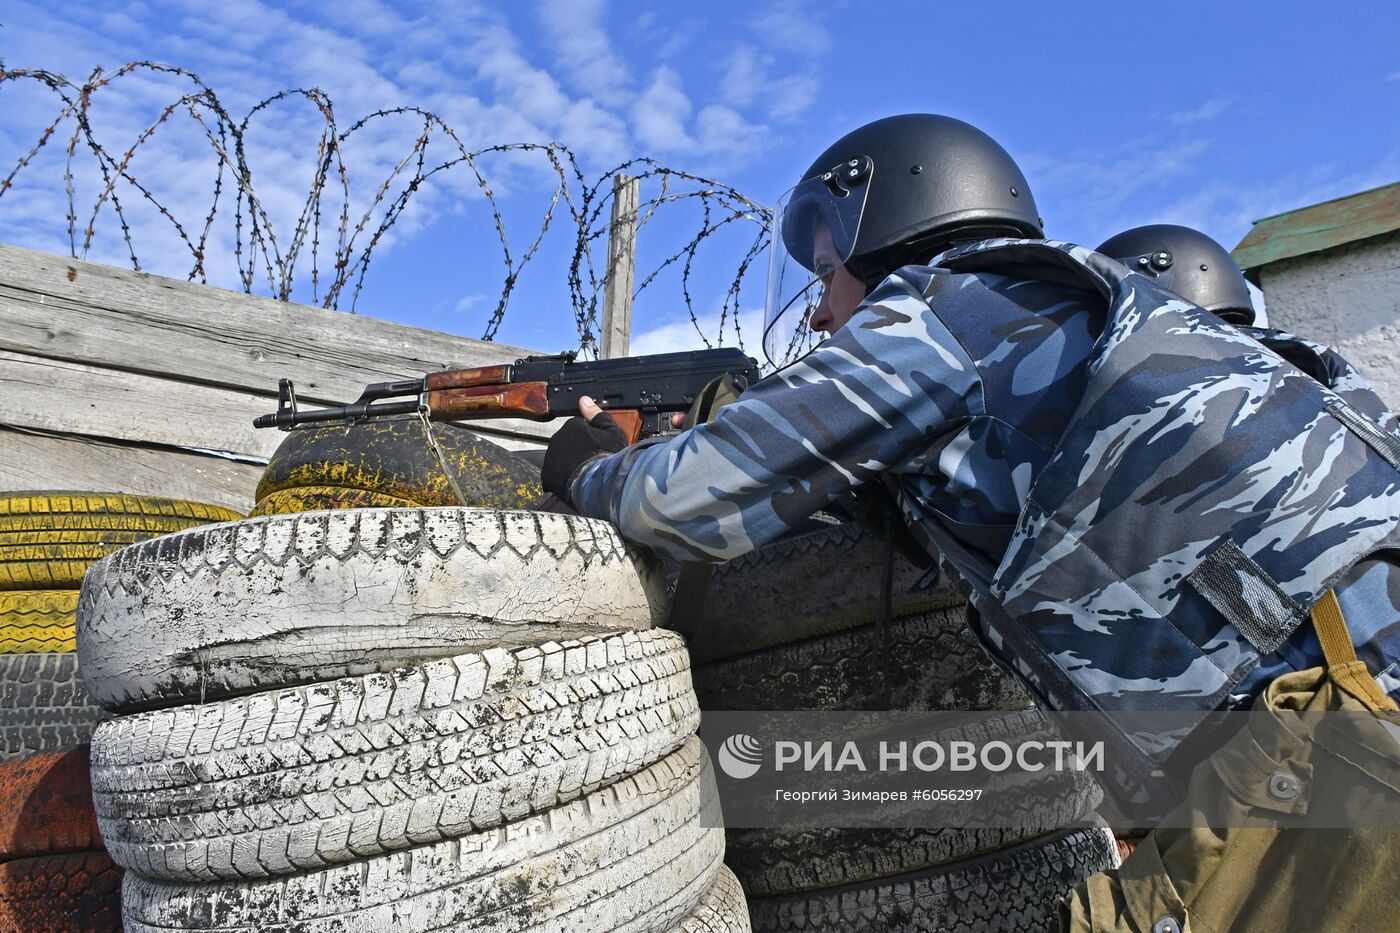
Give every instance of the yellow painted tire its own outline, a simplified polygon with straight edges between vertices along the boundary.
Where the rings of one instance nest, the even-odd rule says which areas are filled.
[[[112,493],[53,491],[26,491],[0,495],[0,590],[54,590],[77,589],[88,566],[121,547],[198,525],[241,519],[241,514],[219,506],[190,501]]]
[[[254,496],[259,503],[278,491],[297,488],[330,487],[362,490],[393,497],[420,506],[465,506],[482,508],[527,509],[534,507],[543,494],[539,486],[539,469],[515,454],[461,426],[447,423],[434,424],[432,430],[443,457],[440,462],[419,419],[387,419],[356,424],[304,428],[291,431],[270,459]],[[444,460],[465,500],[460,502],[444,469]]]
[[[122,546],[150,538],[156,529],[85,529],[51,528],[12,531],[0,530],[0,548],[31,549],[84,547],[99,547],[110,545]],[[181,530],[189,525],[171,525],[169,531]]]
[[[70,652],[75,650],[74,621],[79,590],[44,590],[0,591],[0,654],[16,654]]]
[[[249,517],[339,509],[391,507],[414,507],[428,504],[383,493],[345,487],[327,486],[313,486],[284,489],[270,493],[255,505]]]

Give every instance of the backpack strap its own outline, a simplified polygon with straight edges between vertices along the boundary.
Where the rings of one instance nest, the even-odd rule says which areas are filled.
[[[1391,711],[1400,711],[1395,702],[1382,691],[1363,663],[1358,658],[1342,610],[1333,590],[1328,590],[1313,606],[1309,613],[1322,646],[1330,677],[1372,709]]]

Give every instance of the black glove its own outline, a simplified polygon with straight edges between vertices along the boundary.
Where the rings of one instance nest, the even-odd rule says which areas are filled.
[[[623,430],[607,412],[599,412],[589,423],[579,416],[571,417],[552,437],[546,450],[541,471],[541,484],[546,491],[552,493],[565,503],[573,507],[570,491],[571,482],[581,467],[595,458],[620,451],[627,446],[627,438]]]

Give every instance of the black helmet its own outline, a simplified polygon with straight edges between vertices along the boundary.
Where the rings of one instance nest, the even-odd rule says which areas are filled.
[[[1158,280],[1167,289],[1231,323],[1249,325],[1256,319],[1253,303],[1245,278],[1228,251],[1207,235],[1189,227],[1167,224],[1138,226],[1112,237],[1099,246],[1098,251]]]
[[[848,133],[825,150],[802,175],[802,182],[827,179],[826,188],[839,200],[844,198],[842,184],[853,169],[867,173],[863,204],[846,266],[872,285],[907,261],[923,261],[955,242],[997,236],[1042,236],[1042,223],[1024,175],[1006,151],[988,135],[961,120],[933,114],[903,114],[874,121]],[[810,245],[802,241],[811,224],[784,224],[784,237],[789,253],[801,261],[811,255]],[[789,210],[820,208],[815,202],[800,206],[794,199]]]
[[[877,120],[848,133],[825,150],[774,210],[764,345],[770,360],[779,365],[809,348],[813,336],[805,328],[806,317],[815,299],[814,245],[819,232],[830,232],[836,259],[870,288],[903,265],[924,262],[956,242],[999,236],[1042,237],[1042,223],[1024,175],[1008,153],[989,136],[961,120],[930,114],[906,114]]]

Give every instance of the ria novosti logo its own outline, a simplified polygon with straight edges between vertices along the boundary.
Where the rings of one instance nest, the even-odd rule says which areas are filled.
[[[964,739],[944,742],[929,740],[915,742],[882,740],[872,749],[854,741],[774,741],[774,772],[796,771],[802,773],[878,772],[882,773],[983,771],[993,773],[1012,771],[1034,773],[1049,769],[1056,771],[1104,771],[1104,742],[1029,740],[1014,744],[999,740],[980,743]],[[742,780],[755,776],[764,766],[765,743],[747,733],[734,733],[722,743],[716,756],[721,770],[731,778]]]
[[[720,768],[728,776],[735,779],[747,779],[757,773],[761,768],[763,759],[761,743],[751,735],[740,733],[730,736],[719,749],[717,757]]]

